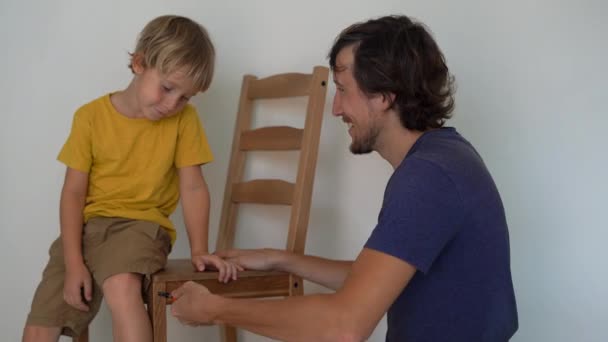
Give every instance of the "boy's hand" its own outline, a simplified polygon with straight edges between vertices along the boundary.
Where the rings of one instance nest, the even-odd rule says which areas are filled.
[[[226,283],[231,280],[236,280],[238,271],[243,271],[244,269],[240,266],[232,262],[227,261],[215,255],[209,254],[196,254],[191,257],[192,263],[195,269],[200,272],[204,271],[209,265],[211,269],[216,269],[219,273],[218,280],[221,282]]]
[[[90,273],[84,263],[82,263],[66,268],[66,273],[64,281],[64,285],[63,296],[66,303],[79,310],[84,311],[89,311],[89,306],[85,303],[85,299],[88,302],[92,300],[92,281]]]

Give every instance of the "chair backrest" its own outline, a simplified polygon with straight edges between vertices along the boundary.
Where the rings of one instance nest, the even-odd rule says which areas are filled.
[[[232,248],[234,243],[238,208],[240,203],[250,203],[274,205],[291,205],[289,229],[285,249],[300,254],[304,252],[311,200],[319,143],[321,127],[327,89],[328,67],[315,66],[311,74],[289,73],[275,75],[260,79],[247,74],[243,79],[225,190],[216,250]],[[295,183],[277,179],[257,179],[244,181],[243,177],[247,153],[253,151],[286,151],[289,150],[300,150],[297,174]],[[307,96],[306,116],[303,129],[286,126],[271,126],[252,129],[252,112],[255,100],[286,98]]]

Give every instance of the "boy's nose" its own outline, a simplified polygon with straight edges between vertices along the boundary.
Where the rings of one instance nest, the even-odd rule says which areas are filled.
[[[178,105],[179,99],[172,97],[168,97],[170,98],[166,98],[163,104],[167,112],[171,112],[176,109],[177,105]]]

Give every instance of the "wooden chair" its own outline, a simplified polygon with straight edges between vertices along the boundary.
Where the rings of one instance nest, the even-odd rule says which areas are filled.
[[[261,79],[247,74],[243,79],[221,216],[216,250],[233,248],[239,203],[249,203],[291,206],[289,229],[285,249],[291,252],[303,254],[305,245],[322,119],[327,87],[328,71],[326,67],[316,66],[311,74],[291,73],[280,74]],[[169,261],[166,268],[152,276],[152,283],[145,297],[154,332],[154,342],[166,342],[166,315],[167,301],[157,294],[161,291],[172,291],[188,281],[194,281],[205,285],[213,293],[232,297],[253,298],[302,295],[303,291],[302,279],[294,275],[281,272],[244,271],[238,274],[238,280],[223,284],[217,281],[217,272],[195,272],[189,259],[174,259]],[[259,179],[244,181],[243,177],[247,151],[273,151],[300,150],[296,183],[275,179]],[[284,126],[272,126],[252,129],[252,111],[255,100],[297,97],[307,97],[306,117],[303,129]],[[236,331],[233,327],[223,327],[223,341],[232,342],[237,340]],[[74,341],[85,342],[89,340],[86,333]]]

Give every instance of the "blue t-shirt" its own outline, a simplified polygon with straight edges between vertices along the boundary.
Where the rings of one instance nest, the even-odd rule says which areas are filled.
[[[365,246],[399,258],[416,267],[416,273],[388,311],[387,342],[453,341],[473,342],[480,341],[493,342],[506,341],[516,332],[518,325],[516,305],[510,270],[509,236],[503,205],[493,180],[476,150],[452,127],[425,132],[416,142],[388,182],[377,224]]]

